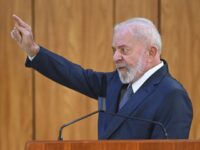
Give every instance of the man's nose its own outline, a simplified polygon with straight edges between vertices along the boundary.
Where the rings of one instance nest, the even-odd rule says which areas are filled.
[[[115,62],[121,60],[122,59],[122,55],[119,50],[115,50],[114,54],[113,55],[113,59]]]

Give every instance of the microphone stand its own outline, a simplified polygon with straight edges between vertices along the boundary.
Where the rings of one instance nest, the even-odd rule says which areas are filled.
[[[160,128],[161,128],[166,139],[168,139],[168,134],[165,127],[164,126],[161,122],[151,120],[147,119],[140,118],[136,117],[131,117],[127,116],[114,113],[106,112],[105,110],[99,109],[101,110],[98,110],[88,114],[76,119],[69,122],[61,126],[59,129],[58,141],[62,141],[63,140],[62,133],[63,129],[68,126],[82,120],[83,119],[84,119],[93,115],[101,112],[102,113],[111,114],[109,115],[117,116],[119,117],[134,120],[132,119],[137,120],[144,122],[152,123],[156,125],[160,126]]]
[[[96,111],[95,111],[91,113],[88,114],[76,119],[69,122],[61,126],[59,129],[58,141],[62,141],[63,140],[62,133],[63,129],[68,126],[77,122],[81,120],[91,116],[97,113],[102,112],[104,112],[102,110],[98,110]]]

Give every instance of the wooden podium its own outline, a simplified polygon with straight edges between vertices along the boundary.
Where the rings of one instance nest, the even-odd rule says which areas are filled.
[[[87,141],[61,141],[63,142],[55,141],[35,141],[27,142],[25,148],[25,150],[200,150],[200,140],[105,140],[99,141],[93,140],[89,140]]]

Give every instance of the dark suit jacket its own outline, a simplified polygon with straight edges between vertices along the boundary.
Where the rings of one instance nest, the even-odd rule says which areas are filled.
[[[192,106],[189,98],[186,92],[180,83],[173,79],[169,73],[166,62],[165,65],[152,75],[133,96],[131,100],[127,102],[123,108],[117,112],[119,94],[123,84],[122,84],[116,71],[108,73],[97,72],[90,70],[84,70],[81,66],[74,64],[60,56],[57,55],[41,47],[39,52],[32,62],[27,59],[26,64],[27,67],[31,67],[38,71],[49,78],[63,85],[80,92],[90,97],[97,99],[100,97],[106,97],[106,112],[116,113],[127,116],[132,116],[161,122],[165,127],[168,134],[168,138],[175,139],[181,139],[188,138],[190,128],[192,119]],[[165,137],[161,129],[158,125],[148,122],[131,119],[122,118],[117,116],[113,116],[105,113],[100,113],[98,123],[98,135],[99,139],[161,139]]]

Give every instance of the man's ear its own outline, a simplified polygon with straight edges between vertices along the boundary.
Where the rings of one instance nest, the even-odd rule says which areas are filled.
[[[152,46],[149,48],[148,54],[149,56],[149,60],[150,62],[153,61],[158,53],[158,51],[156,47]]]

